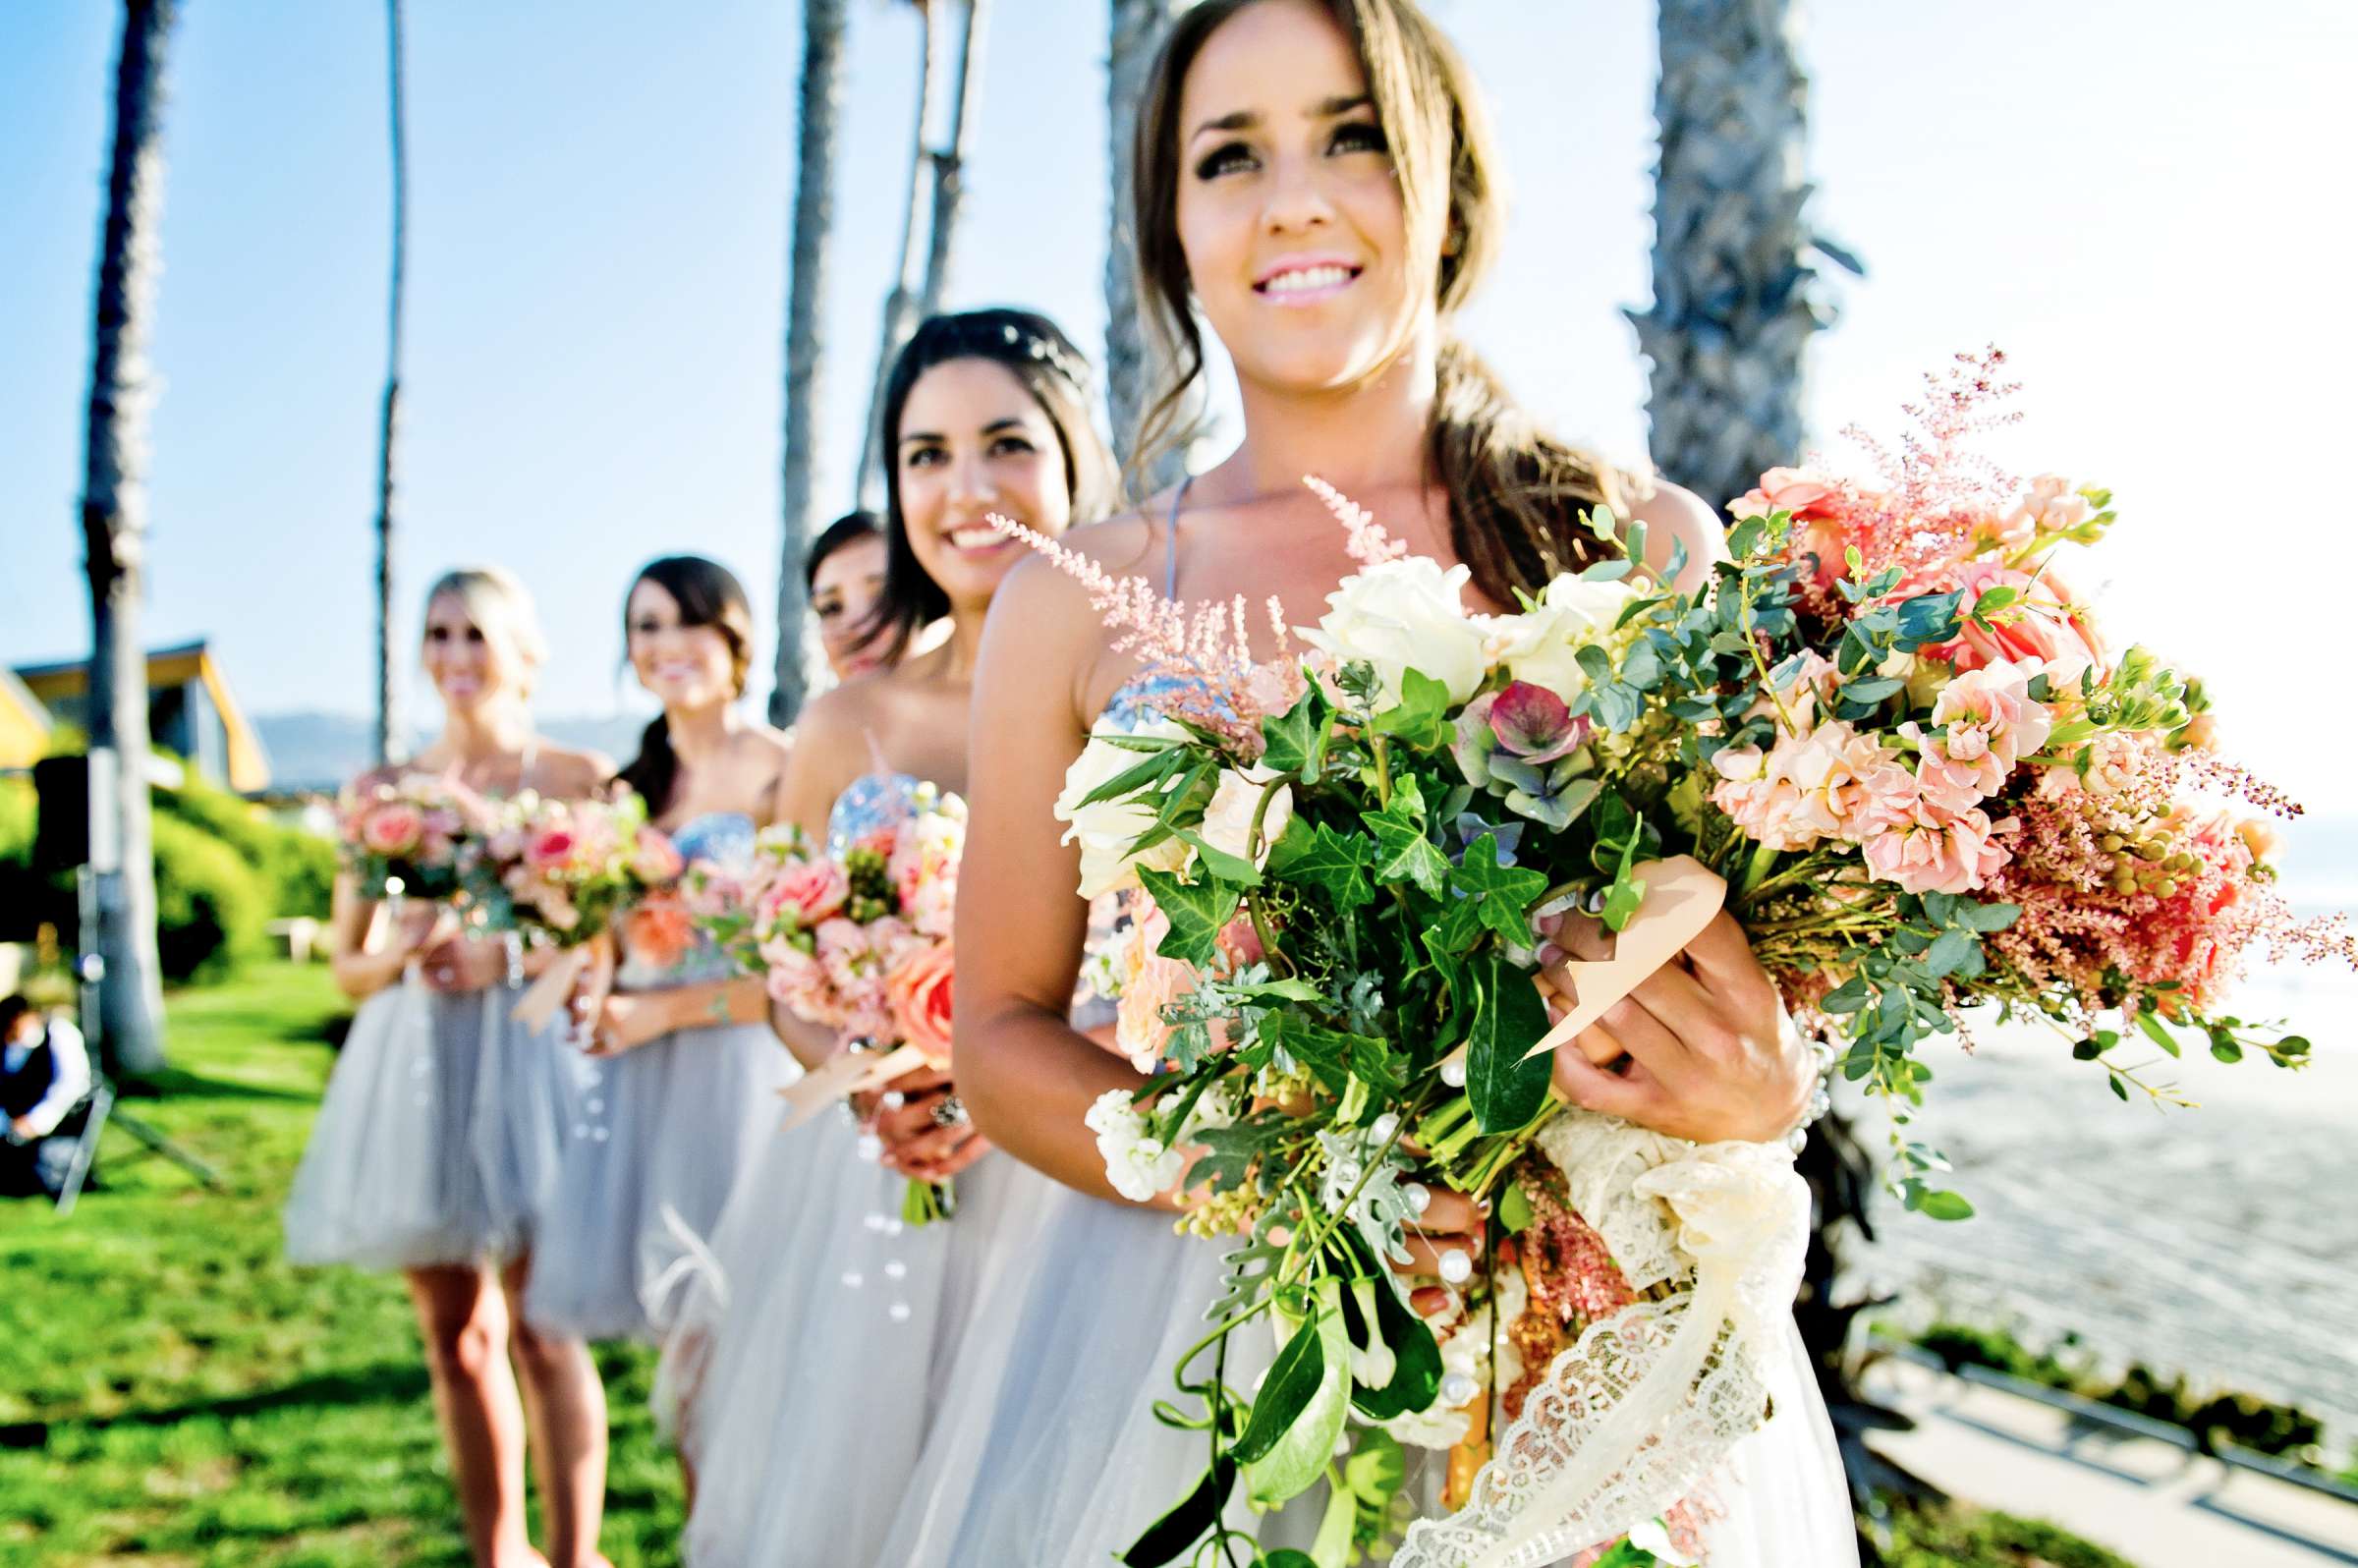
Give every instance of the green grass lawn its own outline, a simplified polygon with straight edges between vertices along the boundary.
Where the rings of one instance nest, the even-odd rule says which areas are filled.
[[[344,1009],[323,969],[276,964],[225,987],[180,993],[170,1003],[172,1071],[160,1096],[128,1106],[221,1170],[227,1191],[207,1193],[117,1133],[107,1139],[103,1186],[62,1222],[38,1202],[0,1202],[0,1567],[119,1562],[216,1568],[466,1564],[409,1302],[397,1278],[339,1269],[293,1270],[281,1259],[278,1213],[333,1058],[324,1036]],[[653,1435],[646,1405],[650,1354],[627,1346],[601,1351],[614,1424],[605,1550],[621,1568],[675,1563],[682,1508],[676,1469]],[[2050,1528],[1966,1510],[1902,1514],[1894,1546],[1895,1568],[2129,1568]]]
[[[398,1278],[337,1268],[293,1270],[281,1259],[278,1213],[333,1058],[323,1034],[344,1009],[323,969],[280,965],[260,969],[232,986],[176,994],[169,1007],[172,1071],[164,1096],[126,1104],[221,1171],[227,1190],[209,1194],[116,1132],[107,1136],[101,1189],[62,1222],[37,1202],[0,1202],[0,1565],[140,1562],[203,1565],[465,1564],[412,1312]],[[619,1565],[675,1563],[681,1507],[676,1469],[651,1432],[646,1401],[649,1356],[630,1348],[603,1352],[615,1428],[605,1549]]]

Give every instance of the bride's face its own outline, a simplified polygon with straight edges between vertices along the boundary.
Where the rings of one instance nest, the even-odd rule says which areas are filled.
[[[1177,228],[1196,301],[1246,382],[1305,393],[1353,385],[1379,371],[1432,303],[1431,289],[1411,287],[1405,211],[1388,150],[1350,40],[1323,10],[1303,0],[1265,0],[1225,21],[1207,40],[1185,77],[1180,98]]]
[[[986,520],[996,514],[1054,537],[1071,523],[1071,497],[1066,483],[1062,448],[1054,424],[1023,381],[998,362],[969,357],[933,365],[915,380],[900,412],[894,460],[902,519],[915,559],[957,607],[985,605],[1027,547],[998,533]]]

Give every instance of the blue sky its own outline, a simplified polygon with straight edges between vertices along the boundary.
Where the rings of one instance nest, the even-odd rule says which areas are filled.
[[[2116,3],[2111,0],[1821,0],[1807,17],[1821,223],[1870,263],[1813,363],[1812,405],[1823,432],[1857,419],[1886,428],[1921,368],[1994,338],[2030,384],[2001,457],[2112,484],[2127,519],[2094,574],[2108,622],[2211,675],[2239,751],[2320,808],[2345,805],[2325,691],[2358,553],[2339,515],[2358,325],[2346,285],[2358,11],[2344,0]],[[615,682],[619,595],[640,559],[688,547],[730,561],[764,604],[774,585],[785,233],[791,192],[798,8],[778,0],[499,7],[419,0],[409,6],[413,200],[400,611],[444,564],[486,557],[516,568],[539,594],[558,658],[543,687],[551,712],[605,712],[627,698]],[[365,0],[304,6],[195,0],[176,35],[156,359],[151,641],[210,635],[251,709],[365,707],[374,415],[382,364],[386,189],[381,9]],[[1504,0],[1434,0],[1493,95],[1517,200],[1505,265],[1469,324],[1523,398],[1561,429],[1626,455],[1643,451],[1643,376],[1618,308],[1646,299],[1653,7]],[[92,4],[9,7],[0,37],[0,552],[12,589],[0,660],[69,655],[87,639],[74,510],[115,12]],[[1103,330],[1102,8],[1080,0],[1001,0],[988,49],[956,302],[1033,304],[1093,345]],[[901,200],[915,48],[907,7],[860,0],[841,185],[826,471],[843,500]]]

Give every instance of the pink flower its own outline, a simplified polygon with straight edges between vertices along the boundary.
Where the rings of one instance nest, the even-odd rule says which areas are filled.
[[[2089,792],[2100,797],[2112,798],[2133,787],[2142,772],[2143,751],[2131,737],[2107,732],[2089,742],[2084,783]]]
[[[686,868],[684,858],[667,834],[650,826],[642,826],[638,832],[631,859],[631,870],[639,880],[651,886],[661,886],[678,877]]]
[[[422,839],[425,825],[423,815],[416,807],[394,801],[380,805],[368,811],[362,818],[360,836],[365,847],[374,854],[386,857],[396,857],[417,848]]]
[[[1932,715],[1934,724],[1948,726],[1942,750],[1953,760],[1974,761],[1989,756],[2005,771],[2043,747],[2053,727],[2048,708],[2029,696],[2030,681],[2038,671],[2000,660],[1959,674],[1940,691]]]
[[[952,986],[955,954],[949,941],[915,946],[886,976],[884,990],[896,1032],[905,1042],[919,1048],[935,1068],[947,1068],[951,1060],[953,1034]]]
[[[1933,891],[1963,895],[1984,886],[2011,858],[1986,813],[1976,808],[1939,823],[1923,816],[1868,839],[1863,854],[1871,874],[1915,895]]]
[[[1727,504],[1729,515],[1740,520],[1784,511],[1799,519],[1831,515],[1832,509],[1825,504],[1839,496],[1837,487],[1799,469],[1773,468],[1764,474],[1757,487]]]
[[[1553,761],[1575,751],[1587,738],[1592,725],[1586,717],[1574,718],[1565,700],[1547,688],[1515,680],[1491,698],[1478,699],[1478,705],[1486,701],[1488,726],[1499,746],[1522,760],[1536,764]]]
[[[764,929],[787,918],[798,927],[814,927],[839,913],[849,892],[849,882],[841,868],[829,860],[819,859],[790,863],[779,869],[762,890],[756,905],[757,920]]]
[[[805,1021],[828,1025],[839,1022],[833,1010],[827,1006],[828,989],[824,973],[815,957],[784,939],[761,942],[758,952],[766,968],[765,990],[771,998]]]
[[[1914,807],[1914,785],[1894,753],[1845,722],[1830,720],[1800,736],[1780,736],[1767,754],[1755,748],[1729,748],[1713,757],[1721,779],[1712,798],[1753,839],[1777,850],[1802,851],[1826,838],[1857,842],[1905,816]]]
[[[559,822],[544,826],[533,833],[527,845],[525,855],[526,864],[536,870],[562,869],[573,861],[582,844],[581,836],[569,823]]]
[[[1894,604],[1931,594],[1959,591],[1957,636],[1949,642],[1922,648],[1925,655],[1945,660],[1961,671],[1971,671],[2001,660],[2033,665],[2055,664],[2057,678],[2076,679],[2080,670],[2093,664],[2101,674],[2106,667],[2103,644],[2084,612],[2066,603],[2049,574],[2038,577],[1989,561],[1969,560],[1920,570],[1903,579],[1889,598]],[[2002,588],[2016,596],[1987,612],[1987,628],[1972,620],[1983,596]]]

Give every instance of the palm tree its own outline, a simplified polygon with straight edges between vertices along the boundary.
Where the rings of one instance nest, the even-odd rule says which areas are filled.
[[[1792,11],[1785,0],[1659,0],[1660,74],[1656,100],[1660,145],[1655,211],[1654,305],[1633,317],[1651,366],[1652,453],[1663,474],[1717,504],[1750,488],[1764,469],[1794,462],[1803,446],[1804,353],[1811,335],[1834,319],[1812,259],[1819,255],[1856,272],[1853,258],[1815,233],[1804,214],[1812,189],[1805,177],[1807,81],[1798,59]]]
[[[95,290],[92,363],[86,414],[84,481],[81,509],[92,617],[92,648],[87,710],[91,867],[96,882],[94,949],[105,965],[98,998],[103,1046],[119,1070],[143,1074],[164,1066],[148,780],[149,741],[145,662],[139,630],[144,561],[147,417],[154,391],[146,355],[156,279],[164,171],[162,129],[165,66],[175,0],[126,0],[115,86],[114,127]]]
[[[1819,256],[1857,274],[1857,259],[1814,231],[1806,216],[1807,79],[1799,63],[1794,17],[1786,0],[1659,0],[1658,161],[1651,309],[1631,314],[1651,366],[1652,455],[1663,474],[1717,505],[1745,492],[1768,468],[1795,463],[1803,453],[1804,359],[1811,336],[1835,318],[1814,261]],[[1796,1313],[1837,1430],[1855,1501],[1872,1516],[1878,1490],[1932,1490],[1865,1447],[1865,1432],[1907,1423],[1864,1398],[1855,1384],[1848,1348],[1854,1319],[1866,1303],[1838,1302],[1834,1289],[1845,1248],[1872,1235],[1866,1204],[1875,1184],[1873,1162],[1838,1113],[1817,1127],[1799,1164],[1813,1191],[1817,1219]],[[1880,1561],[1875,1541],[1861,1538],[1864,1560]]]
[[[920,82],[899,264],[886,305],[857,479],[863,503],[873,506],[881,501],[880,417],[883,387],[893,361],[924,313],[939,308],[963,197],[962,163],[981,62],[981,34],[987,7],[980,0],[961,0],[965,17],[954,75],[949,58],[950,0],[911,0],[921,16]],[[938,146],[927,140],[937,127],[944,140]],[[921,230],[927,240],[922,252],[918,246]]]
[[[952,84],[945,141],[929,155],[932,190],[928,252],[923,288],[921,316],[939,312],[946,293],[951,252],[964,205],[963,167],[973,123],[982,58],[982,40],[987,22],[988,0],[965,0],[965,22],[961,33],[958,65]]]
[[[1109,221],[1105,281],[1107,322],[1104,354],[1111,433],[1116,451],[1126,466],[1132,458],[1140,418],[1152,394],[1151,354],[1138,306],[1137,283],[1131,258],[1132,192],[1132,148],[1137,107],[1145,93],[1149,70],[1171,24],[1191,0],[1111,0],[1108,58],[1108,129]],[[1176,482],[1184,467],[1184,453],[1168,451],[1147,472],[1135,476],[1143,491],[1150,494]]]
[[[406,252],[406,147],[403,89],[403,28],[401,0],[387,0],[389,114],[392,208],[387,368],[381,406],[375,528],[376,557],[376,672],[375,759],[381,765],[394,760],[402,749],[396,731],[396,666],[392,654],[394,448],[399,399]]]
[[[778,636],[768,718],[778,726],[792,724],[806,697],[809,681],[805,646],[808,604],[802,560],[811,534],[819,446],[817,428],[823,343],[823,300],[834,210],[836,144],[843,91],[847,14],[846,0],[806,0],[803,19],[804,44],[787,310],[781,507],[782,525],[777,605]]]

